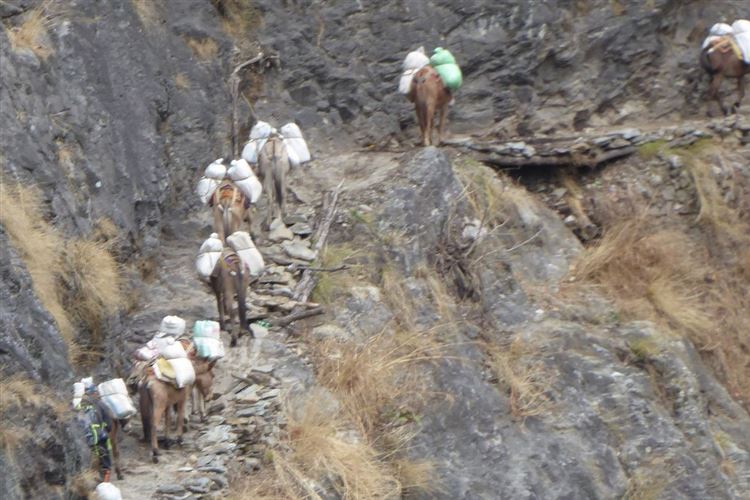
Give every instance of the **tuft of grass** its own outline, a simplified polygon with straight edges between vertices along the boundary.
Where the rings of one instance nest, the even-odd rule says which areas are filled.
[[[357,276],[362,267],[352,261],[362,254],[361,250],[357,250],[348,244],[337,244],[325,246],[314,266],[326,269],[333,269],[345,264],[349,269],[332,272],[320,272],[317,277],[317,282],[311,295],[312,301],[324,304],[331,304],[353,286],[363,281]]]
[[[534,360],[530,348],[517,338],[510,343],[507,349],[494,345],[488,345],[486,349],[489,355],[489,366],[497,378],[501,386],[507,390],[510,400],[512,415],[517,418],[523,418],[540,415],[549,411],[552,404],[546,393],[551,383],[550,375],[545,369],[543,363]]]
[[[65,257],[63,263],[63,272],[61,278],[66,289],[65,302],[66,311],[78,322],[84,325],[91,334],[94,345],[98,345],[103,339],[104,323],[107,318],[116,312],[122,303],[121,278],[119,266],[110,252],[105,242],[99,242],[83,240],[73,240],[66,244]]]
[[[509,193],[515,187],[510,183],[503,182],[502,178],[490,168],[471,158],[465,158],[455,163],[455,170],[458,178],[464,187],[464,196],[472,208],[475,215],[485,222],[485,226],[489,227],[503,223],[508,217],[508,205],[506,199]]]
[[[73,477],[71,483],[71,491],[81,498],[94,499],[99,498],[93,493],[99,481],[99,474],[95,468],[86,468]]]
[[[435,480],[437,475],[435,463],[429,460],[422,460],[402,459],[395,462],[396,474],[401,485],[402,491],[407,495],[419,493],[429,496],[434,496],[443,491],[440,482]]]
[[[222,29],[240,45],[246,42],[249,34],[255,31],[259,26],[261,22],[261,15],[253,0],[212,0],[212,2],[219,12],[222,17]]]
[[[628,347],[637,361],[644,362],[658,355],[662,350],[661,346],[653,339],[646,337],[644,337],[628,342]]]
[[[208,61],[216,58],[218,51],[218,44],[212,39],[207,37],[203,38],[199,38],[185,37],[186,42],[198,59],[202,61]]]
[[[122,299],[120,269],[109,248],[109,241],[67,240],[46,220],[41,205],[42,194],[33,187],[0,183],[0,221],[9,235],[11,242],[23,260],[31,277],[35,295],[53,318],[68,348],[68,357],[77,363],[81,353],[76,329],[81,328],[90,334],[89,349],[95,349],[103,336],[103,324],[107,316],[114,314],[119,307]],[[100,221],[97,239],[116,230],[111,222]]]
[[[131,0],[131,3],[139,19],[144,26],[145,27],[151,27],[156,25],[162,17],[160,10],[160,6],[158,0]]]
[[[175,75],[175,85],[178,89],[183,90],[189,90],[191,87],[191,83],[189,79],[185,73],[180,72]]]
[[[432,341],[432,332],[401,332],[394,334],[387,330],[372,337],[362,346],[353,342],[339,343],[330,339],[315,346],[315,356],[318,381],[333,392],[342,402],[348,416],[362,435],[374,440],[380,431],[392,422],[392,416],[400,414],[412,404],[416,404],[413,397],[420,393],[424,382],[420,367],[420,363],[439,358],[441,347]]]
[[[9,458],[13,463],[15,456],[15,452],[21,443],[26,440],[30,439],[33,435],[28,429],[12,424],[5,424],[0,429],[0,448],[3,452],[5,457]]]
[[[63,305],[61,290],[58,286],[58,273],[63,260],[64,250],[64,240],[56,230],[45,220],[41,205],[41,193],[35,188],[17,185],[11,186],[0,182],[0,221],[10,236],[11,241],[23,260],[31,277],[35,294],[47,311],[52,315],[63,338],[70,349],[74,347],[75,333],[73,325]]]
[[[37,7],[29,10],[22,15],[20,24],[6,29],[6,32],[11,45],[12,50],[16,51],[25,50],[30,50],[40,59],[45,60],[54,53],[49,34],[49,30],[52,26],[53,20],[53,15],[51,11],[53,4],[51,0],[46,0]]]

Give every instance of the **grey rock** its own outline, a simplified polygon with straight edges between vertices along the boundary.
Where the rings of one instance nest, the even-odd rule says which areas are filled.
[[[291,257],[299,259],[306,261],[313,261],[317,256],[316,252],[315,252],[306,246],[298,242],[289,243],[284,241],[283,246],[284,251]]]
[[[270,231],[268,235],[268,239],[273,242],[280,242],[293,239],[294,235],[278,218],[271,223]]]
[[[182,485],[178,484],[164,484],[166,485],[161,485],[156,489],[156,493],[173,495],[177,495],[185,493],[186,489]]]
[[[183,484],[186,489],[194,493],[207,493],[210,489],[212,484],[213,484],[211,479],[206,477],[198,477],[184,482]]]
[[[313,231],[312,227],[308,223],[304,222],[299,222],[289,227],[290,231],[296,235],[303,236],[307,236],[311,235]]]

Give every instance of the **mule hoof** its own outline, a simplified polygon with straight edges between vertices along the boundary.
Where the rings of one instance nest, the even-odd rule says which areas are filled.
[[[120,472],[117,472],[117,478],[118,480],[122,480],[124,479],[124,475]]]
[[[159,461],[158,456],[154,455],[153,457],[152,455],[152,462],[155,464],[159,463]]]
[[[180,437],[176,439],[176,444],[180,447],[182,447],[184,443],[183,444],[183,439],[184,438]]]

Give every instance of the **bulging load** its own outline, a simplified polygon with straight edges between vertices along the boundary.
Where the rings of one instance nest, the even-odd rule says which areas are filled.
[[[430,59],[430,63],[439,74],[445,86],[452,91],[456,91],[462,84],[462,74],[460,69],[456,62],[454,56],[447,50],[439,47],[434,50],[433,56]]]
[[[419,47],[418,49],[409,53],[406,57],[403,63],[403,68],[404,70],[400,78],[399,85],[399,92],[403,94],[408,94],[410,90],[413,78],[417,71],[430,63],[430,58],[426,55],[424,47]]]
[[[85,385],[81,382],[77,382],[73,384],[73,390],[74,394],[72,403],[74,408],[78,409],[80,403],[85,391]]]
[[[127,390],[125,383],[121,378],[118,378],[99,384],[98,389],[99,394],[102,401],[111,411],[114,416],[119,419],[127,418],[135,414],[136,410]]]
[[[235,251],[242,261],[245,266],[249,269],[251,275],[256,276],[261,275],[265,268],[263,257],[257,249],[252,239],[248,233],[244,231],[236,231],[227,238],[227,244]]]
[[[223,163],[223,158],[220,158],[209,164],[204,173],[204,177],[220,181],[223,180],[226,175],[226,167]]]
[[[156,350],[159,355],[169,360],[183,358],[187,358],[187,354],[181,342],[170,336],[164,336],[160,337],[155,337],[145,345],[150,349]]]
[[[201,200],[204,205],[208,204],[215,191],[218,187],[221,181],[219,180],[213,179],[206,177],[202,177],[199,181],[195,191]]]
[[[193,329],[193,342],[195,346],[198,357],[212,361],[223,358],[225,354],[224,347],[220,335],[220,327],[219,323],[214,321],[202,320],[195,323]]]
[[[178,388],[182,388],[194,383],[195,379],[195,374],[192,361],[186,358],[170,359],[158,358],[152,367],[157,378],[165,382],[174,384]]]
[[[117,487],[110,482],[103,482],[99,483],[95,490],[95,496],[96,500],[122,500],[121,492]]]
[[[193,329],[193,338],[208,338],[213,339],[220,340],[220,325],[217,321],[204,320],[200,320],[195,322]]]
[[[223,249],[223,243],[218,237],[218,233],[212,233],[209,238],[204,241],[199,250],[199,253],[196,259],[196,269],[198,274],[202,280],[208,282],[221,256],[221,253]]]
[[[734,37],[742,54],[742,59],[745,63],[750,64],[750,21],[746,20],[738,20],[733,23],[732,28],[734,32]]]
[[[175,337],[182,335],[185,331],[186,324],[184,319],[178,316],[167,316],[162,319],[160,326],[160,332]]]
[[[311,160],[311,156],[306,142],[298,125],[292,122],[281,127],[280,132],[287,150],[290,163],[296,167]]]
[[[252,203],[256,203],[260,197],[262,192],[262,185],[248,163],[244,158],[239,160],[233,160],[228,171],[228,175],[243,194]]]
[[[273,128],[268,122],[258,121],[252,128],[249,136],[249,140],[244,147],[242,153],[241,157],[250,164],[257,164],[259,152],[263,149],[268,139],[273,134]]]

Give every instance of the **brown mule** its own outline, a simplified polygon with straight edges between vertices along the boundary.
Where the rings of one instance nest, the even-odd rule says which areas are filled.
[[[184,410],[188,392],[186,387],[179,389],[173,385],[157,379],[153,373],[149,373],[140,383],[138,388],[141,417],[146,440],[151,442],[152,458],[153,463],[158,463],[158,457],[159,453],[157,437],[158,423],[164,416],[164,433],[168,444],[169,422],[169,408],[176,404],[177,412],[177,443],[182,444]]]
[[[277,217],[283,218],[286,213],[286,207],[287,177],[291,168],[287,149],[282,139],[277,135],[269,138],[257,157],[259,166],[258,177],[263,184],[263,189],[268,199],[268,206],[266,216],[266,226],[270,227],[271,222]]]
[[[440,76],[435,69],[430,66],[425,66],[414,75],[407,98],[415,104],[415,109],[421,132],[423,146],[432,145],[432,134],[434,126],[434,113],[439,112],[438,145],[443,141],[448,106],[452,98],[451,92],[445,87]]]
[[[107,410],[112,421],[112,428],[109,432],[109,437],[112,448],[112,460],[116,475],[118,480],[122,480],[124,477],[119,466],[120,458],[118,436],[121,430],[127,422],[127,419],[117,419],[111,412],[107,406]]]
[[[247,220],[250,225],[250,205],[249,201],[234,183],[229,180],[224,180],[216,189],[209,203],[212,207],[214,222],[214,230],[222,241],[225,241],[225,237],[240,229],[243,220]]]
[[[720,94],[721,81],[724,77],[737,79],[737,86],[738,98],[730,110],[736,113],[739,109],[740,105],[745,93],[744,76],[750,72],[750,64],[746,64],[742,59],[740,50],[732,36],[723,36],[712,40],[706,48],[702,50],[700,61],[702,66],[712,77],[709,90],[709,98],[716,100],[724,114],[728,115],[730,111],[723,104]]]
[[[238,336],[242,332],[249,332],[247,321],[246,304],[245,300],[246,292],[250,282],[250,276],[248,271],[237,254],[229,248],[225,248],[210,278],[210,284],[216,298],[221,329],[231,332],[231,347],[236,346]],[[239,327],[237,332],[230,328],[234,318],[233,301],[236,295]]]

